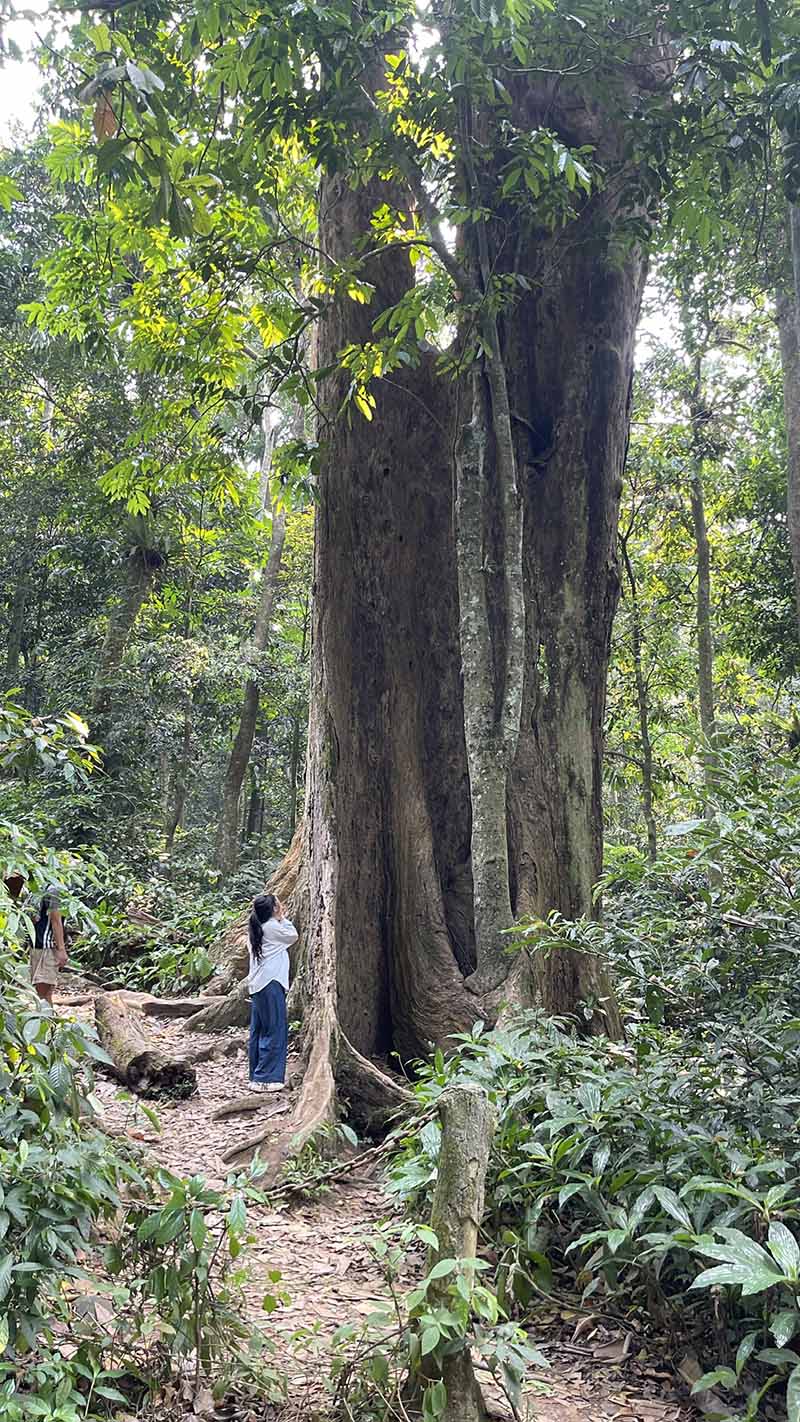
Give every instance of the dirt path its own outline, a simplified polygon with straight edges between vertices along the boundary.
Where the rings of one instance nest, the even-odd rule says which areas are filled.
[[[289,1372],[291,1402],[286,1421],[324,1415],[308,1410],[309,1397],[321,1398],[320,1384],[328,1369],[331,1336],[339,1324],[363,1321],[386,1296],[383,1280],[365,1241],[377,1223],[392,1217],[393,1204],[383,1191],[378,1166],[356,1169],[320,1198],[274,1209],[252,1208],[249,1215],[256,1238],[250,1252],[251,1279],[246,1288],[247,1312],[278,1346],[279,1356]],[[576,1318],[552,1313],[542,1320],[545,1335],[531,1338],[552,1364],[549,1370],[530,1377],[522,1422],[691,1422],[698,1414],[679,1399],[672,1371],[647,1355],[646,1346],[593,1325],[572,1342]],[[188,1101],[156,1107],[162,1130],[157,1133],[136,1106],[119,1101],[120,1091],[110,1080],[99,1080],[95,1093],[104,1106],[104,1123],[143,1143],[161,1163],[180,1176],[203,1175],[211,1185],[222,1186],[228,1174],[221,1152],[252,1134],[257,1116],[237,1117],[222,1122],[211,1119],[214,1109],[245,1092],[247,1076],[243,1033],[236,1033],[243,1045],[235,1055],[197,1065],[199,1093]],[[224,1038],[205,1039],[183,1033],[182,1025],[149,1019],[148,1027],[176,1052],[203,1046],[208,1039],[222,1045]],[[267,1317],[261,1307],[264,1294],[276,1290],[268,1272],[279,1269],[289,1302]],[[91,1021],[91,1008],[75,1007],[74,1015]],[[495,1397],[499,1416],[512,1416]]]

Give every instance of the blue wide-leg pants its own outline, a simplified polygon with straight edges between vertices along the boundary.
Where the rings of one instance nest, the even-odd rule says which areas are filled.
[[[251,1014],[250,1019],[249,1064],[250,1080],[262,1083],[285,1082],[287,1058],[288,1034],[285,988],[276,981],[272,981],[250,997]]]

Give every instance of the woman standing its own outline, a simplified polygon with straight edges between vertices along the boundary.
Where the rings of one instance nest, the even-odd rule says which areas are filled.
[[[298,935],[292,923],[285,918],[283,906],[274,894],[256,896],[249,919],[249,965],[248,984],[250,996],[249,1089],[254,1092],[278,1092],[284,1089],[287,1058],[287,1027],[286,996],[289,984],[289,961],[288,948],[297,941]]]
[[[49,885],[44,892],[34,924],[35,936],[30,958],[30,968],[31,980],[38,996],[52,1007],[54,989],[58,981],[59,970],[66,964],[67,958],[59,889],[54,885]]]

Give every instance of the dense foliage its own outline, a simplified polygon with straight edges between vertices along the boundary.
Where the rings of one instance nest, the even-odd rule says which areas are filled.
[[[548,253],[569,252],[573,221],[620,190],[615,267],[650,248],[618,544],[620,594],[608,681],[604,735],[606,864],[593,917],[523,919],[508,936],[509,952],[539,962],[566,947],[609,965],[624,1019],[624,1042],[585,1039],[605,1004],[585,998],[570,1019],[521,1013],[489,1032],[481,1025],[414,1069],[418,1111],[392,1167],[393,1188],[417,1216],[427,1211],[440,1143],[434,1105],[453,1082],[477,1082],[497,1106],[482,1261],[430,1272],[409,1305],[375,1325],[396,1337],[391,1365],[397,1397],[423,1358],[472,1345],[516,1393],[542,1298],[601,1309],[677,1356],[695,1350],[720,1411],[753,1422],[773,1406],[800,1420],[800,977],[800,764],[798,601],[800,534],[792,525],[792,388],[785,309],[800,330],[798,223],[798,17],[786,3],[669,0],[651,34],[651,7],[638,1],[420,3],[109,4],[45,16],[37,50],[45,75],[40,132],[13,140],[0,154],[0,868],[33,890],[62,883],[72,962],[98,979],[175,996],[209,979],[213,943],[283,856],[301,819],[309,693],[315,495],[327,422],[314,340],[322,315],[363,308],[367,335],[336,353],[344,390],[337,421],[378,425],[376,396],[428,362],[447,387],[478,369],[496,376],[503,324],[552,271],[520,272],[503,234],[538,232]],[[91,1033],[48,1013],[22,979],[32,907],[0,892],[0,1408],[9,1422],[39,1416],[70,1422],[139,1406],[179,1363],[225,1387],[230,1358],[263,1393],[278,1393],[277,1374],[251,1351],[238,1294],[250,1180],[219,1191],[151,1169],[101,1134],[91,1069],[103,1056]],[[385,183],[362,245],[335,257],[319,247],[319,177],[358,192]],[[386,1357],[370,1342],[365,1373],[346,1354],[334,1386],[355,1416],[385,1416]],[[551,78],[583,107],[617,125],[587,143],[549,127]],[[370,322],[379,258],[407,252],[414,282]],[[494,532],[479,561],[501,604],[495,563],[512,542]],[[557,436],[508,411],[534,437],[532,480]],[[389,1230],[376,1247],[394,1287],[399,1245]],[[447,1404],[438,1378],[421,1400],[431,1422]],[[223,846],[224,803],[233,783],[234,846]],[[417,1222],[400,1244],[432,1244]],[[518,119],[526,83],[541,91]]]

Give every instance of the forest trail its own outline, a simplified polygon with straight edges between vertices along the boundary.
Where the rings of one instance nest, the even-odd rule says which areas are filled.
[[[276,1345],[276,1360],[289,1375],[289,1401],[285,1409],[263,1414],[280,1422],[325,1422],[324,1381],[328,1373],[331,1336],[343,1322],[359,1324],[386,1296],[385,1284],[366,1243],[372,1229],[396,1211],[381,1185],[381,1160],[355,1168],[319,1198],[283,1203],[275,1208],[247,1207],[255,1241],[249,1248],[250,1279],[245,1287],[246,1311]],[[552,1366],[530,1376],[520,1422],[693,1422],[700,1414],[680,1397],[673,1371],[634,1339],[593,1324],[572,1341],[577,1317],[552,1311],[543,1318],[544,1334],[530,1337]],[[188,1100],[172,1103],[148,1102],[162,1129],[156,1130],[134,1101],[120,1099],[120,1088],[108,1078],[98,1078],[94,1093],[104,1107],[102,1125],[143,1145],[163,1165],[180,1176],[202,1175],[211,1186],[222,1187],[230,1170],[222,1161],[222,1153],[250,1136],[276,1107],[273,1101],[261,1111],[215,1121],[213,1111],[247,1091],[246,1032],[235,1030],[209,1038],[191,1035],[191,1051],[212,1044],[229,1050],[237,1039],[242,1048],[222,1058],[197,1064],[198,1093]],[[181,1022],[149,1019],[148,1026],[163,1047],[178,1055],[188,1049]],[[70,1009],[70,997],[87,989],[71,986],[56,997],[57,1010],[92,1023],[92,1006],[82,1003]],[[262,1309],[263,1296],[284,1290],[289,1300],[269,1316]],[[512,1414],[498,1392],[486,1390],[497,1417],[512,1421]],[[268,1276],[280,1270],[279,1284]],[[402,1284],[413,1288],[412,1273]],[[235,1422],[251,1422],[247,1412]]]

